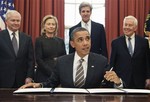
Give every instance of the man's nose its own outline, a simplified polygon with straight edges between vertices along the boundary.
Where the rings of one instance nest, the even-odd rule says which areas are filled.
[[[85,45],[89,43],[88,42],[87,40],[83,40],[83,44]]]

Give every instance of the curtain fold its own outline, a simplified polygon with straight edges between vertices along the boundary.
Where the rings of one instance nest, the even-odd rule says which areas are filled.
[[[124,17],[128,15],[132,15],[136,17],[137,18],[139,23],[137,33],[142,36],[144,35],[144,25],[146,18],[147,15],[150,9],[150,0],[105,0],[106,2],[106,14],[105,18],[106,24],[105,23],[106,34],[107,44],[109,55],[110,56],[111,45],[111,41],[119,36],[123,34],[122,27]],[[57,17],[59,25],[58,36],[64,38],[64,0],[14,0],[15,8],[16,10],[20,12],[22,16],[21,31],[23,31],[27,33],[32,36],[33,42],[35,41],[36,37],[38,37],[40,34],[41,21],[44,16],[48,14],[51,14]]]
[[[57,17],[58,19],[59,27],[58,32],[58,36],[62,38],[64,37],[64,0],[14,0],[15,8],[15,9],[21,13],[22,18],[21,29],[20,27],[21,31],[22,31],[32,36],[33,43],[34,41],[35,43],[35,39],[40,35],[41,26],[41,22],[42,18],[46,15],[51,14]]]

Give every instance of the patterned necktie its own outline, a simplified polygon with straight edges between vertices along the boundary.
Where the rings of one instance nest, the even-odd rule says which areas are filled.
[[[131,41],[131,38],[129,36],[128,41],[128,45],[129,43],[128,48],[129,52],[132,57],[133,54]]]
[[[84,71],[82,63],[83,63],[84,59],[80,59],[79,61],[80,63],[77,67],[75,81],[75,86],[80,88],[81,87],[83,86],[85,82],[84,77]]]
[[[17,55],[18,49],[17,40],[15,36],[15,33],[12,33],[13,37],[12,40],[12,44],[16,55]]]

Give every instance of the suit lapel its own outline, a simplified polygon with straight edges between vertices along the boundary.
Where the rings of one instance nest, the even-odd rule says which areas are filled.
[[[126,42],[125,35],[124,37],[123,35],[121,40],[124,48],[130,57],[131,57],[130,52],[129,54],[128,48]]]
[[[14,54],[16,57],[12,43],[10,38],[9,33],[6,29],[5,32],[3,35],[5,37],[3,37],[5,42],[8,46],[10,50],[10,52]]]
[[[94,74],[94,60],[93,55],[92,57],[90,53],[88,59],[87,73],[85,84],[85,86],[88,86],[89,83],[92,82],[93,78],[91,77],[94,76],[95,72]]]
[[[140,41],[138,41],[138,38],[135,34],[135,46],[133,56],[135,56],[137,51],[138,51],[139,47],[140,46],[138,46]]]
[[[65,68],[69,68],[65,70],[67,70],[67,73],[69,73],[68,76],[68,82],[71,82],[69,83],[73,85],[71,86],[74,86],[73,75],[73,63],[74,57],[74,53],[72,54],[70,54],[70,56],[66,62],[67,63],[67,67]]]
[[[19,48],[17,56],[23,51],[24,46],[25,42],[25,38],[24,38],[22,33],[20,31],[19,33]]]

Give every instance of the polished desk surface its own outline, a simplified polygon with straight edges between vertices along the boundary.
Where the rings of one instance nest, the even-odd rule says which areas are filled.
[[[0,102],[150,102],[150,94],[57,94],[41,93],[37,93],[21,94],[13,94],[13,91],[17,89],[0,89]]]

